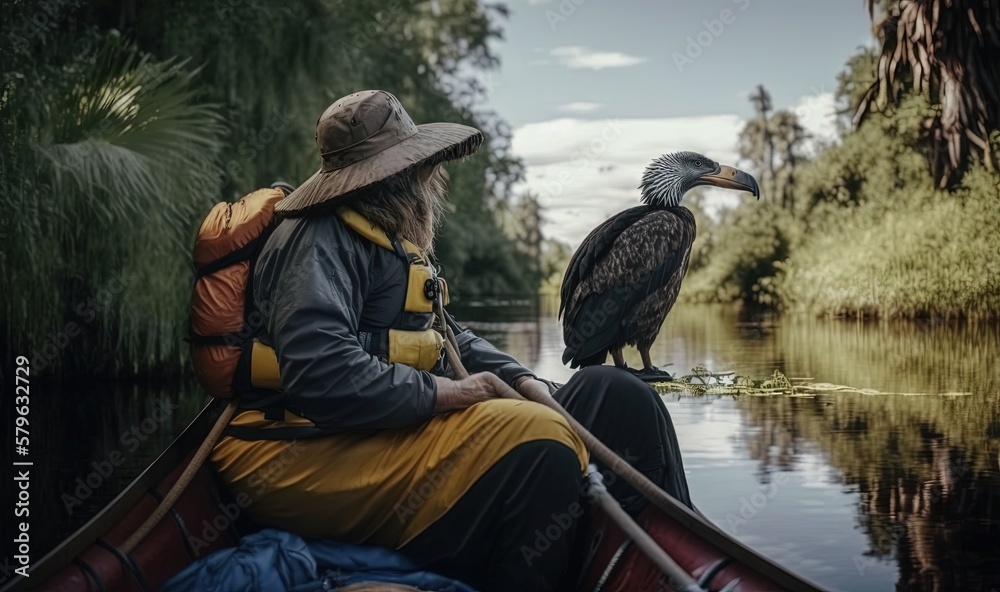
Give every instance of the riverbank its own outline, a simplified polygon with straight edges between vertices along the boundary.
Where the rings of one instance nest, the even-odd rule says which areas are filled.
[[[1000,241],[997,234],[1000,223],[1000,197],[997,186],[1000,180],[980,167],[967,174],[963,188],[948,196],[937,192],[927,196],[901,194],[889,196],[892,207],[877,203],[868,203],[840,216],[830,216],[820,232],[810,233],[785,264],[786,273],[780,288],[793,308],[837,316],[924,319],[1000,320]]]
[[[692,200],[699,224],[690,267],[679,297],[692,303],[734,303],[775,312],[796,311],[817,315],[860,318],[1000,320],[1000,173],[982,164],[971,165],[958,184],[946,190],[936,189],[917,139],[926,104],[915,98],[892,117],[878,116],[847,135],[797,170],[791,199],[781,204],[765,195],[759,203],[749,201],[715,219],[701,212],[699,200]]]

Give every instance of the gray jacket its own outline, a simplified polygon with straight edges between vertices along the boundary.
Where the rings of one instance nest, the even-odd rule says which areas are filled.
[[[436,399],[436,385],[431,373],[400,364],[387,364],[363,349],[358,337],[360,332],[389,329],[402,311],[406,293],[407,265],[398,255],[373,243],[349,229],[335,214],[285,219],[276,228],[262,250],[257,263],[253,284],[255,302],[264,315],[265,330],[277,353],[287,404],[326,432],[395,428],[421,423],[431,417]],[[463,363],[470,373],[490,371],[512,386],[516,378],[533,374],[517,361],[477,335],[454,324]],[[439,365],[434,374],[449,375],[447,365]]]

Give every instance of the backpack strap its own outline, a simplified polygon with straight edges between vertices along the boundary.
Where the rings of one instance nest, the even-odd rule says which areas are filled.
[[[252,259],[261,240],[261,237],[257,237],[241,247],[221,257],[196,268],[196,273],[199,278],[216,272],[241,261]]]

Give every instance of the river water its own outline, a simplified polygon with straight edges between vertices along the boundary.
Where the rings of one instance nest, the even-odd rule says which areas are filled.
[[[925,323],[864,323],[793,316],[745,323],[734,312],[718,307],[678,307],[669,317],[652,353],[654,363],[682,376],[698,365],[763,380],[777,370],[788,376],[894,394],[863,394],[835,392],[808,397],[744,397],[672,394],[664,398],[676,426],[694,504],[720,527],[753,548],[827,587],[847,591],[1000,591],[1000,365],[1000,331],[994,326],[960,326]],[[543,318],[535,322],[501,326],[480,323],[479,331],[499,341],[543,377],[566,381],[571,371],[561,365],[562,336],[556,319]],[[641,365],[634,349],[626,360],[632,366]]]
[[[1000,341],[996,326],[965,326],[923,323],[863,323],[792,316],[745,323],[732,311],[719,307],[679,307],[672,312],[652,352],[654,363],[683,375],[697,365],[761,379],[778,370],[789,376],[877,391],[882,394],[830,392],[807,397],[668,394],[663,397],[677,429],[693,500],[699,509],[726,531],[762,553],[831,589],[853,592],[891,590],[1000,592]],[[64,385],[56,400],[73,404],[46,407],[35,448],[38,521],[36,550],[51,547],[104,505],[157,454],[205,403],[197,387]],[[563,342],[555,318],[511,314],[504,302],[496,306],[473,306],[459,312],[475,329],[546,378],[565,382],[571,371],[560,363]],[[111,457],[120,461],[108,476],[94,477]],[[635,350],[626,361],[639,366]]]

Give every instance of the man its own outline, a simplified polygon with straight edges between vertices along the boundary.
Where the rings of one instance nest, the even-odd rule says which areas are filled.
[[[252,497],[246,512],[263,526],[286,529],[308,538],[328,538],[395,548],[428,569],[469,582],[481,590],[553,590],[566,570],[576,524],[561,524],[562,534],[545,549],[535,549],[537,534],[580,501],[581,476],[589,457],[581,441],[560,416],[538,404],[499,397],[501,381],[520,392],[550,393],[550,387],[513,358],[446,318],[457,334],[462,363],[472,375],[457,381],[443,358],[431,308],[442,288],[428,262],[448,180],[440,164],[475,153],[484,139],[477,129],[450,123],[415,125],[395,97],[384,91],[364,91],[339,99],[320,116],[316,136],[323,168],[275,207],[283,218],[261,252],[255,272],[254,299],[266,316],[267,337],[277,352],[284,395],[277,410],[241,412],[212,454],[214,466],[234,491]],[[690,504],[674,430],[663,403],[652,389],[629,374],[608,366],[581,370],[553,396],[607,445],[627,455],[636,467],[684,503]],[[610,489],[633,515],[643,507],[643,500],[619,479]]]

